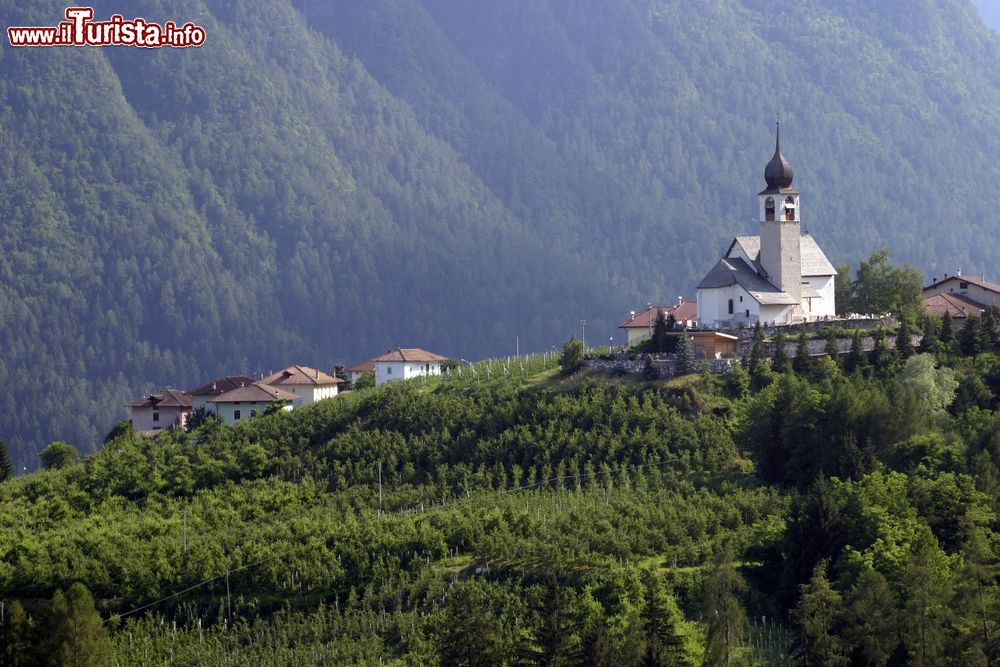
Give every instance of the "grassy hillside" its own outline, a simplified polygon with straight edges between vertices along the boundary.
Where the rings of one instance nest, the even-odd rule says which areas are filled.
[[[517,336],[523,349],[547,349],[565,339],[585,317],[594,341],[611,336],[617,318],[639,303],[687,295],[733,234],[750,231],[776,113],[785,118],[786,154],[797,169],[806,225],[836,262],[857,260],[883,244],[932,275],[956,269],[989,273],[1000,257],[988,239],[996,223],[999,83],[1000,43],[965,0],[914,3],[748,2],[691,3],[625,0],[575,2],[315,2],[308,0],[240,3],[143,0],[121,11],[155,20],[193,20],[209,28],[206,46],[181,52],[128,49],[0,50],[0,169],[6,185],[0,203],[0,431],[13,446],[17,465],[35,465],[34,453],[55,437],[89,447],[123,414],[125,401],[159,385],[189,387],[222,373],[266,371],[295,361],[325,368],[366,358],[393,345],[417,345],[466,359],[510,351]],[[6,0],[0,6],[4,25],[52,24],[64,7],[48,0],[27,5]],[[122,9],[119,3],[97,2],[99,17]]]

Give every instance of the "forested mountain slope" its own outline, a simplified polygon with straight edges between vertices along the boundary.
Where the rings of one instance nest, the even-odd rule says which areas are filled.
[[[326,367],[363,358],[395,344],[419,345],[464,358],[509,351],[516,336],[532,350],[556,345],[588,317],[597,341],[611,334],[615,319],[635,304],[687,294],[730,236],[749,229],[778,111],[785,120],[786,150],[803,193],[806,225],[836,262],[853,260],[884,244],[931,275],[957,267],[989,272],[1000,257],[997,244],[981,242],[995,229],[1000,138],[1000,39],[984,27],[970,2],[682,2],[660,0],[319,2],[315,0],[94,3],[99,18],[117,11],[154,20],[195,21],[209,30],[206,46],[183,51],[124,49],[2,49],[0,73],[0,432],[13,444],[19,465],[33,465],[32,453],[57,436],[89,447],[122,413],[125,399],[165,383],[186,388],[216,373],[266,370],[295,361]],[[64,4],[0,0],[3,25],[51,25],[61,19]]]

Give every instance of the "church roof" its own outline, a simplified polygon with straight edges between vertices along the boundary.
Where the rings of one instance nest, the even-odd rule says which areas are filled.
[[[713,289],[738,284],[762,305],[795,305],[799,302],[791,295],[780,290],[756,273],[743,259],[728,257],[720,260],[698,285],[697,289]]]
[[[800,237],[800,248],[801,274],[804,277],[836,275],[836,271],[824,253],[810,234],[806,233]],[[734,239],[726,253],[727,257],[731,256],[734,247],[738,245],[753,262],[759,263],[760,243],[760,236],[739,236]]]

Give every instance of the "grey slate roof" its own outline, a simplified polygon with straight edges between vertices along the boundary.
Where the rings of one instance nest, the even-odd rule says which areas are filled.
[[[795,305],[799,302],[791,295],[778,289],[760,276],[740,258],[725,258],[720,260],[698,285],[697,289],[710,289],[726,287],[737,283],[762,305]]]
[[[806,233],[800,236],[800,253],[803,277],[836,275],[836,271],[816,242],[810,234]],[[738,236],[732,242],[726,255],[730,255],[734,246],[739,245],[754,262],[759,262],[760,236]]]

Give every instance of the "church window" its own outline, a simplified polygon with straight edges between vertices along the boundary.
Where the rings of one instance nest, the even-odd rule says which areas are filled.
[[[790,196],[785,199],[785,221],[795,221],[795,201],[793,197]]]
[[[734,304],[733,299],[729,299],[728,302],[728,313],[733,315],[734,311]]]
[[[775,221],[775,202],[773,197],[768,197],[765,201],[765,221]]]

